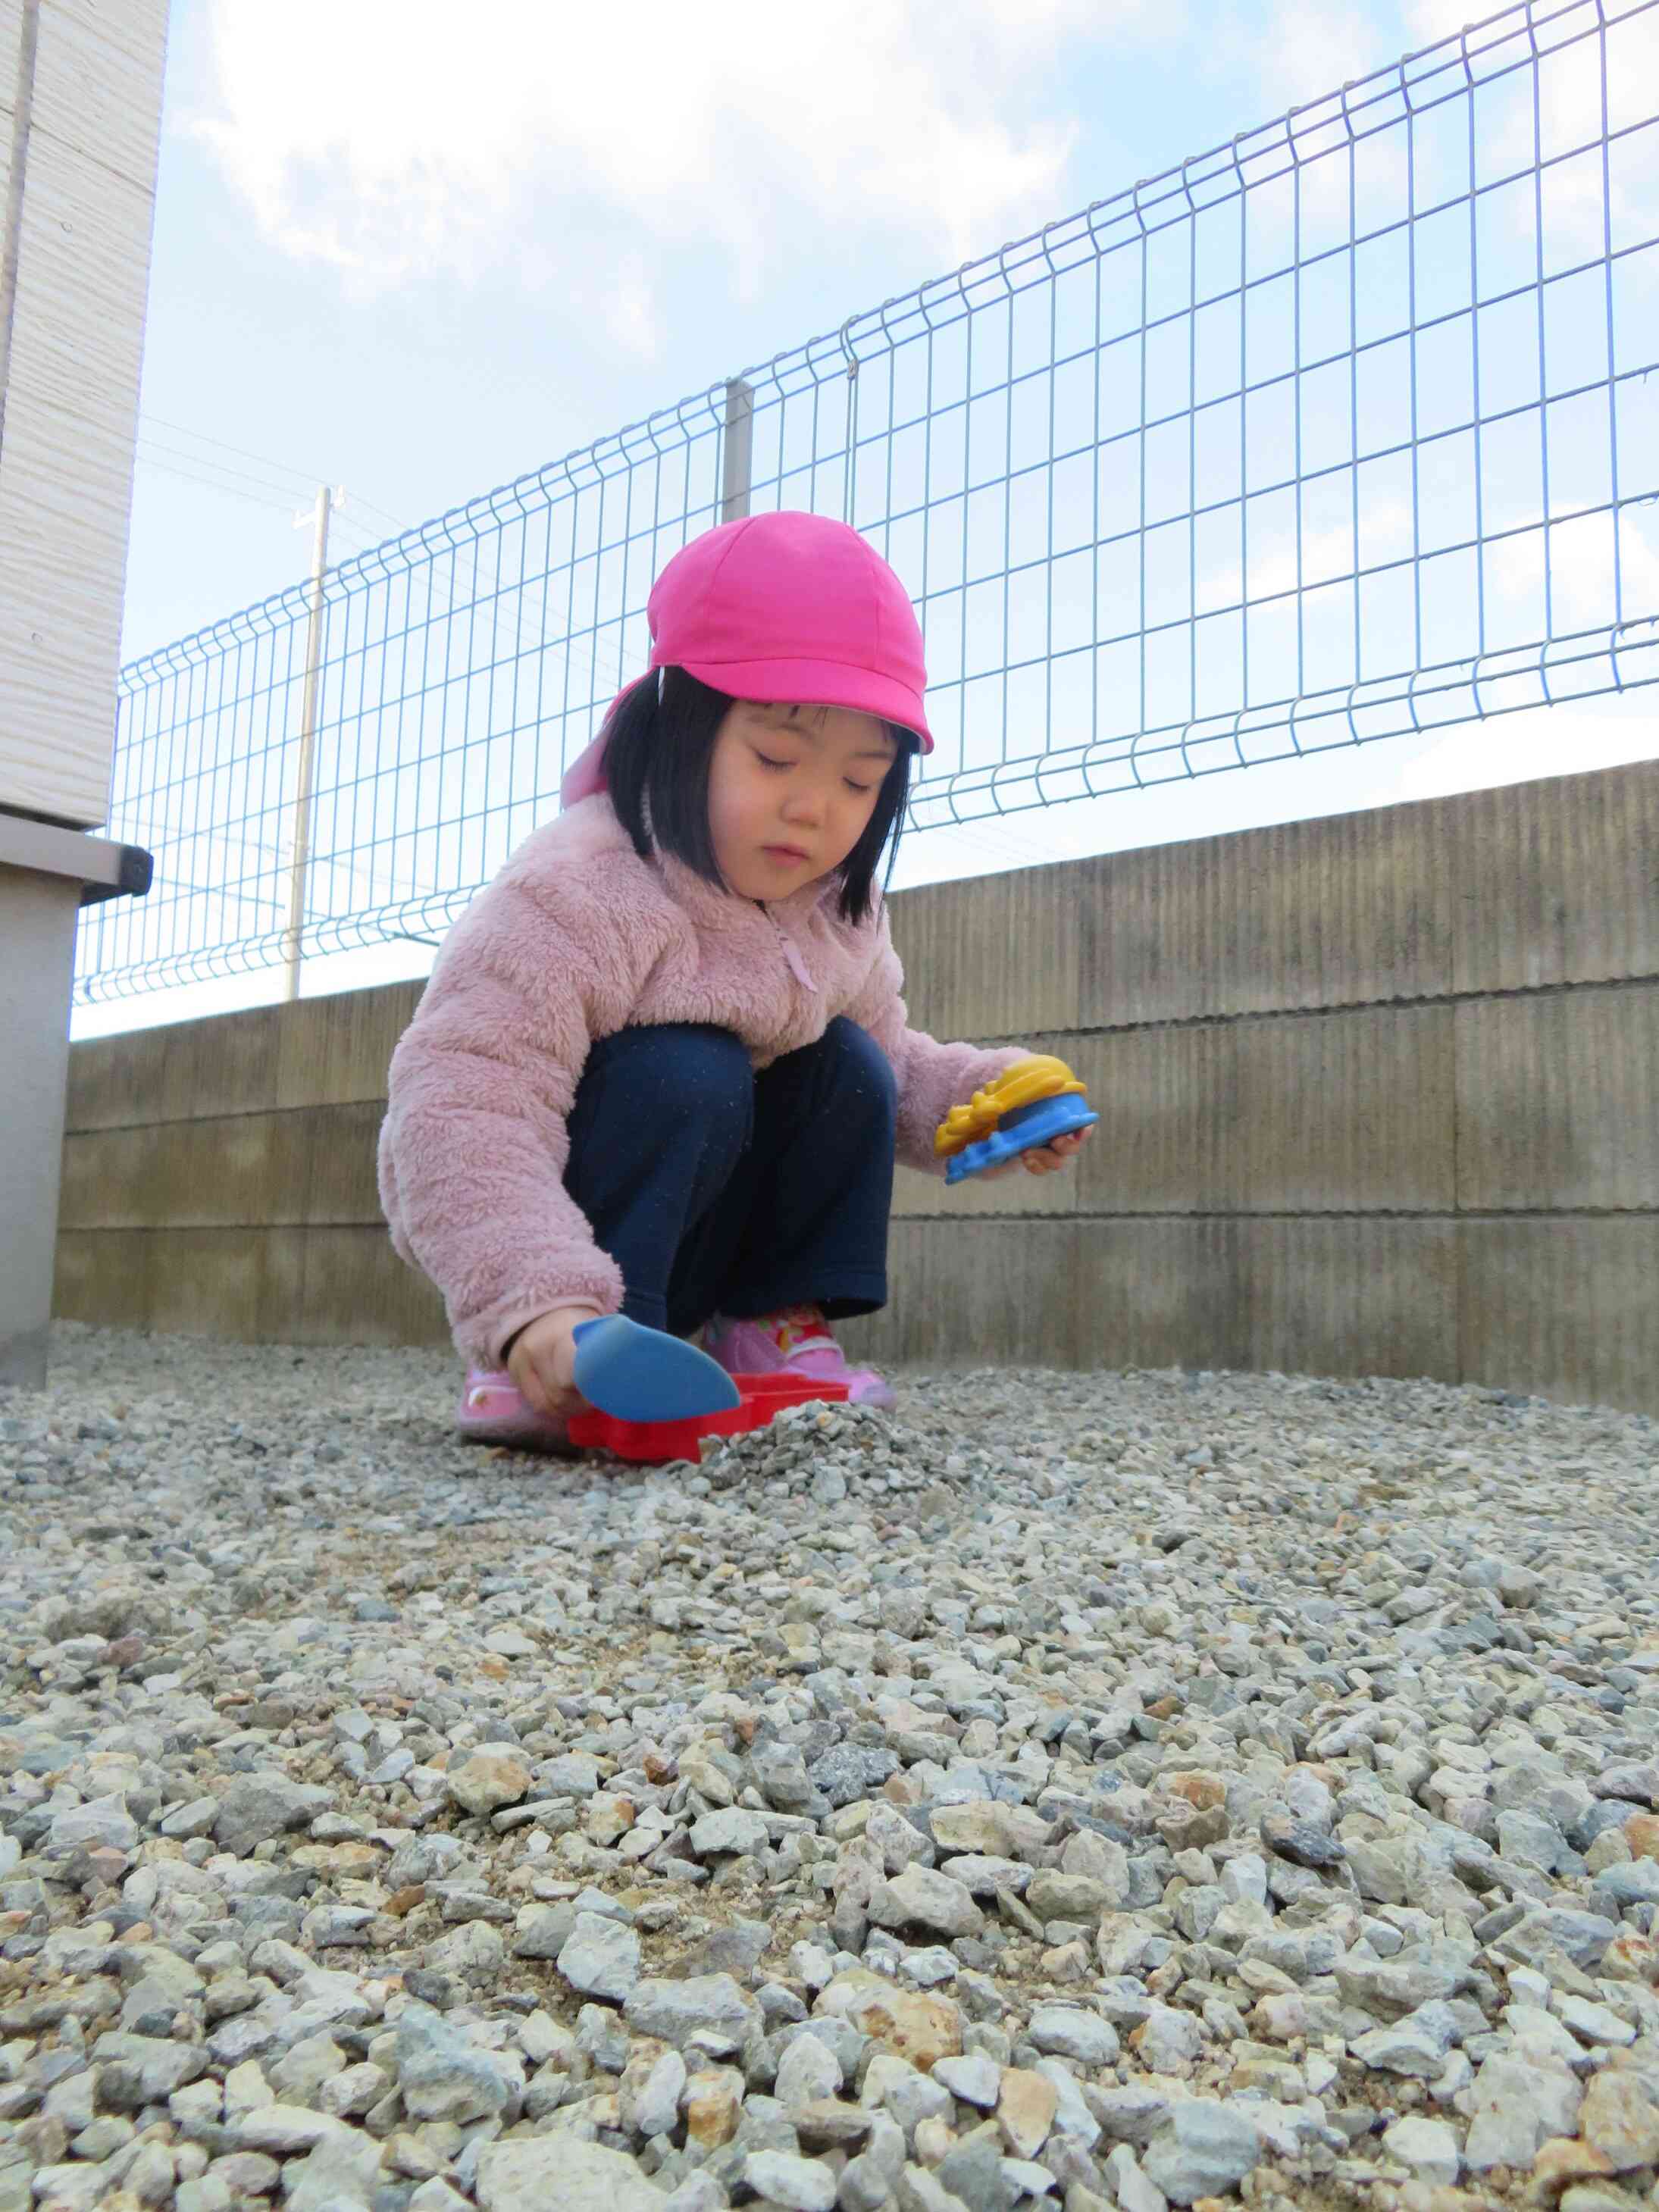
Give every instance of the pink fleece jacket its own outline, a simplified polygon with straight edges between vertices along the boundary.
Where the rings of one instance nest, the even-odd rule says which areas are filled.
[[[615,1312],[624,1291],[620,1271],[563,1187],[569,1109],[592,1043],[630,1024],[714,1024],[732,1031],[747,1047],[756,1069],[819,1039],[833,1018],[844,1013],[877,1039],[893,1065],[899,1092],[898,1158],[934,1170],[933,1130],[945,1115],[1023,1054],[939,1042],[907,1026],[902,971],[882,906],[861,925],[838,917],[834,889],[815,884],[764,908],[708,884],[673,860],[639,858],[605,795],[587,799],[530,836],[449,932],[414,1019],[394,1051],[379,1151],[380,1192],[396,1250],[441,1291],[458,1348],[469,1364],[494,1367],[514,1333],[550,1307],[586,1301]]]

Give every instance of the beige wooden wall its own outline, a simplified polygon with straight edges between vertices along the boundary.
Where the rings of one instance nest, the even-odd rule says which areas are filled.
[[[0,0],[0,806],[85,828],[106,820],[115,727],[115,694],[161,110],[168,0]]]
[[[1014,1359],[1068,1367],[1176,1364],[1439,1376],[1659,1412],[1659,763],[933,887],[894,902],[915,1022],[942,1036],[1022,1041],[1065,1055],[1087,1079],[1103,1120],[1075,1172],[958,1189],[902,1172],[892,1240],[893,1302],[848,1338],[887,1358],[966,1364]],[[58,1308],[90,1321],[289,1341],[422,1341],[442,1337],[437,1301],[392,1258],[377,1214],[372,1159],[387,1058],[418,994],[414,985],[269,1009],[78,1046],[72,1058]]]

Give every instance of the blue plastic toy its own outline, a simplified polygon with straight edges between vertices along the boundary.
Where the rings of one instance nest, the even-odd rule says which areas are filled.
[[[956,1183],[1063,1134],[1093,1125],[1099,1116],[1076,1097],[1056,1097],[1012,1111],[990,1136],[970,1145],[946,1163],[946,1184]]]
[[[663,1332],[647,1328],[620,1315],[580,1322],[573,1332],[574,1344],[574,1382],[585,1399],[605,1413],[635,1424],[680,1420],[739,1407],[740,1392],[728,1372],[701,1349]]]
[[[1099,1117],[1086,1103],[1086,1089],[1063,1061],[1051,1055],[1032,1055],[1018,1062],[975,1094],[968,1105],[955,1109],[935,1133],[935,1153],[946,1157],[946,1184],[954,1184],[1063,1135],[1092,1126]]]

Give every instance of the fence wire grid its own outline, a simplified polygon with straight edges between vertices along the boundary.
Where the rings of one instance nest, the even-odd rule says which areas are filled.
[[[76,995],[94,1000],[404,938],[434,938],[556,801],[561,775],[649,650],[644,606],[656,571],[689,538],[730,514],[788,506],[838,514],[867,534],[905,578],[925,628],[935,751],[914,789],[911,834],[1650,684],[1659,657],[1659,0],[1524,3],[1040,231],[389,541],[122,670],[110,833],[155,853],[155,889],[83,918]]]

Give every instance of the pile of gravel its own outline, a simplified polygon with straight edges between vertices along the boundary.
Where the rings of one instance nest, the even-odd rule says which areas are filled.
[[[0,1397],[0,2210],[274,2206],[301,2212],[1158,2212],[1226,2197],[1443,2212],[1496,2203],[1607,2212],[1659,2205],[1659,1477],[1650,1422],[1433,1383],[1171,1374],[909,1376],[899,1417],[807,1407],[690,1468],[541,1462],[452,1440],[450,1363],[428,1353],[226,1347],[64,1329],[50,1392]]]

